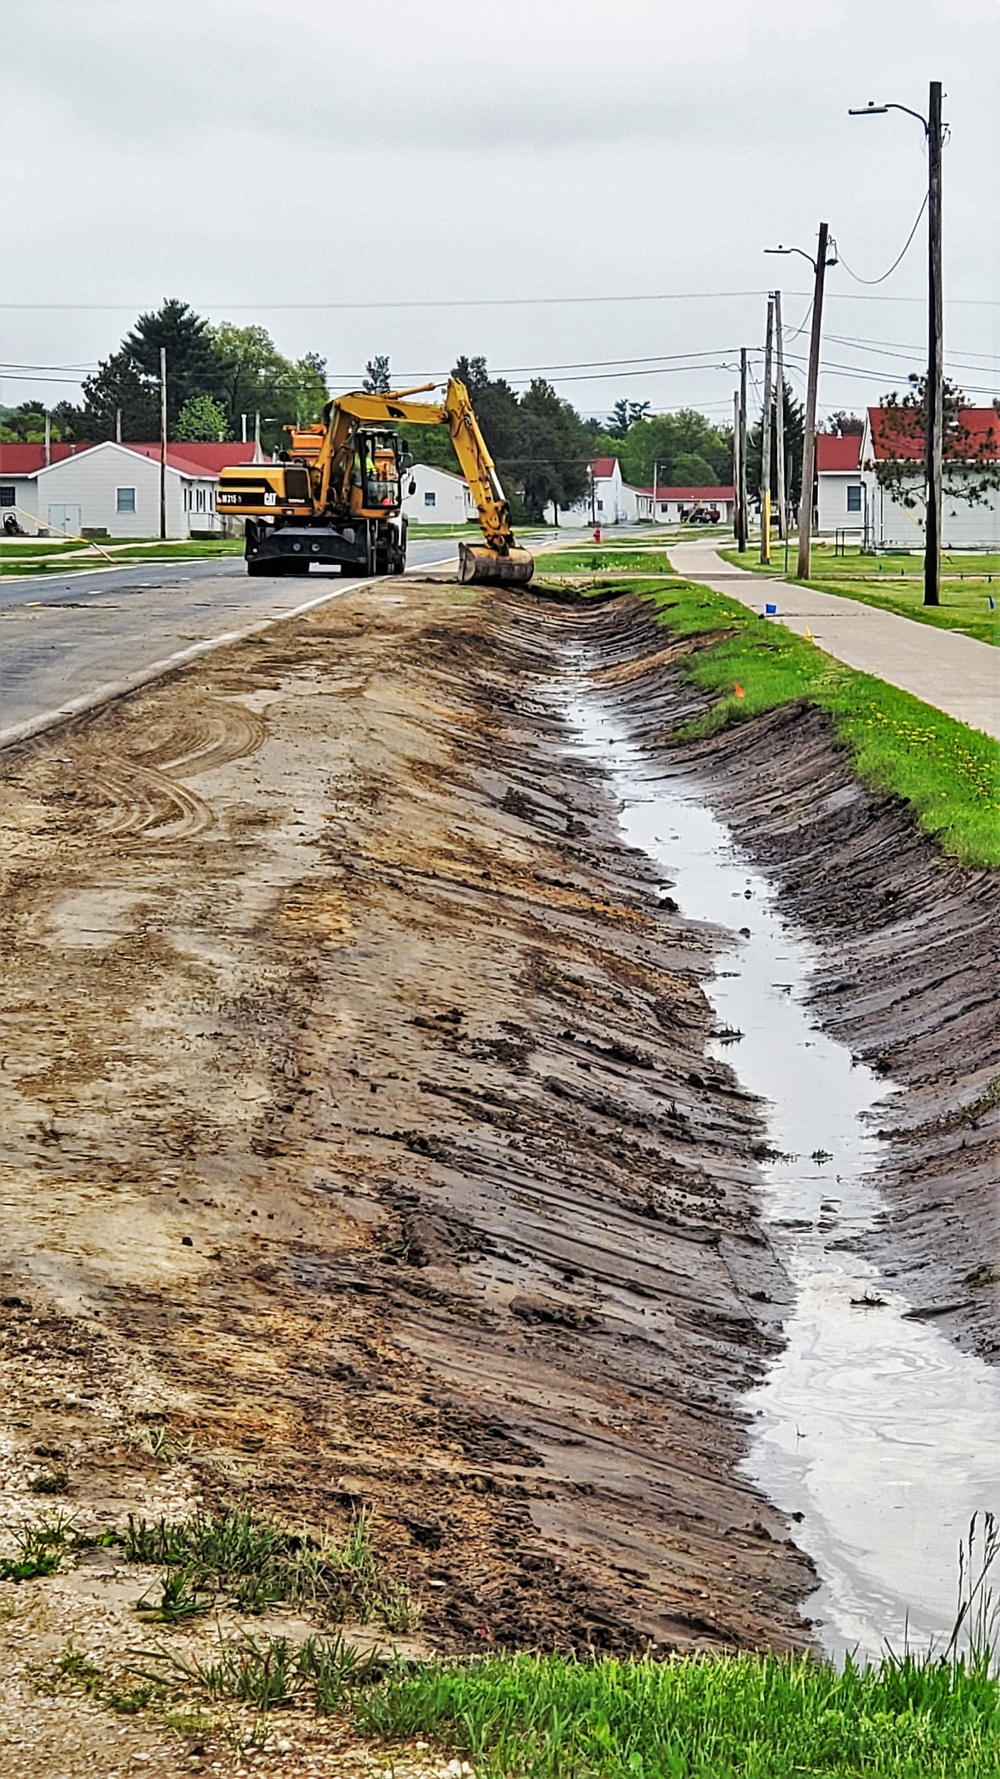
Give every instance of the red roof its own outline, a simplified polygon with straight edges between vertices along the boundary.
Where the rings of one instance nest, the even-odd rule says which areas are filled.
[[[697,501],[709,503],[713,500],[733,501],[735,497],[734,487],[685,487],[667,486],[656,484],[656,501],[677,501],[685,503]],[[652,497],[653,493],[652,486],[636,489],[637,493]]]
[[[0,473],[11,475],[33,475],[45,465],[45,448],[43,443],[0,443]],[[92,448],[89,443],[72,443],[52,442],[50,449],[50,460],[54,463]]]
[[[592,476],[596,479],[607,479],[613,476],[617,459],[613,457],[607,457],[594,460],[591,465]]]
[[[255,447],[253,443],[184,442],[168,443],[167,460],[170,467],[186,475],[208,477],[217,475],[222,468],[253,463]],[[125,448],[159,461],[160,445],[157,441],[150,443],[129,442]]]
[[[179,442],[168,444],[167,463],[174,471],[191,477],[212,478],[224,467],[254,462],[254,443]],[[0,443],[0,474],[17,475],[35,475],[45,466],[45,448],[43,443]],[[95,449],[95,442],[53,442],[50,449],[50,461],[54,464]],[[122,448],[159,461],[160,446],[158,442],[124,443]]]
[[[831,471],[849,472],[859,469],[862,438],[862,434],[835,435],[821,432],[816,435],[816,466],[818,472]]]
[[[923,433],[908,410],[894,410],[903,417],[901,431],[887,425],[887,416],[891,411],[884,408],[868,408],[875,459],[881,459],[890,454],[898,458],[924,459]],[[988,461],[1000,460],[1000,415],[994,407],[986,408],[964,408],[959,411],[958,420],[969,436],[965,442],[971,455],[981,457]],[[945,456],[961,458],[964,454],[962,449],[949,442],[946,432]]]

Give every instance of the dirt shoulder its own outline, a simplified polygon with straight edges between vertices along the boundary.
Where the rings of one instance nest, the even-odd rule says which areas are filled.
[[[641,860],[623,851],[600,778],[568,755],[548,696],[545,627],[527,602],[484,603],[444,584],[408,582],[405,598],[381,585],[285,625],[25,749],[4,763],[5,1240],[0,1279],[4,1423],[0,1437],[8,1525],[37,1511],[30,1479],[46,1464],[64,1467],[75,1520],[93,1528],[244,1496],[263,1514],[341,1530],[360,1504],[374,1509],[380,1563],[421,1601],[424,1646],[459,1651],[509,1644],[629,1649],[801,1644],[809,1569],[781,1521],[735,1473],[744,1442],[737,1399],[778,1346],[787,1288],[762,1229],[756,1193],[757,1110],[724,1067],[703,1060],[710,1015],[698,985],[711,965],[711,932],[675,914]],[[80,1621],[71,1589],[53,1579],[1,1585],[0,1636],[28,1683]],[[57,1697],[42,1741],[23,1741],[17,1774],[71,1774]],[[114,1640],[132,1636],[131,1584],[113,1564],[92,1583]],[[107,1716],[75,1715],[79,1771],[91,1770]]]

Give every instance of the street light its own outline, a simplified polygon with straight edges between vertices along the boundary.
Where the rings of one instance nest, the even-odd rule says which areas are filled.
[[[788,255],[797,254],[807,260],[813,267],[815,279],[803,443],[802,484],[800,497],[797,578],[808,578],[810,567],[815,449],[816,414],[822,319],[822,307],[826,268],[838,264],[835,241],[829,235],[827,222],[820,222],[816,258],[798,247],[765,249],[767,253]]]
[[[943,465],[943,293],[942,270],[942,151],[944,138],[941,114],[942,86],[938,80],[929,84],[929,109],[928,118],[906,106],[891,101],[877,106],[872,100],[865,108],[849,109],[849,116],[881,115],[896,109],[916,119],[923,127],[928,148],[928,366],[926,387],[924,436],[926,516],[924,584],[924,605],[939,606]]]

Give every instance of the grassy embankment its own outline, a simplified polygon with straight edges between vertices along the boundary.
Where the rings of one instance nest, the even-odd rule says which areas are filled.
[[[217,539],[125,540],[101,539],[98,544],[76,540],[45,540],[39,543],[22,540],[0,541],[0,578],[61,573],[105,567],[131,561],[184,561],[241,556],[244,548],[242,538],[221,538]]]
[[[378,1621],[390,1635],[419,1623],[419,1601],[382,1573],[369,1515],[358,1514],[339,1543],[295,1537],[240,1508],[179,1523],[130,1521],[125,1533],[103,1532],[95,1543],[117,1545],[122,1562],[160,1565],[162,1580],[135,1604],[163,1633],[160,1643],[103,1670],[83,1651],[68,1647],[39,1683],[43,1691],[80,1690],[112,1711],[149,1718],[192,1735],[219,1730],[243,1747],[265,1744],[272,1724],[297,1710],[333,1718],[338,1747],[356,1746],[361,1736],[382,1746],[390,1762],[417,1742],[473,1761],[478,1779],[793,1779],[990,1779],[1000,1774],[1000,1685],[992,1649],[998,1619],[989,1579],[1000,1541],[994,1520],[974,1523],[962,1552],[960,1609],[952,1641],[939,1655],[892,1655],[862,1669],[847,1661],[842,1671],[815,1658],[758,1654],[583,1660],[552,1654],[497,1653],[470,1661],[407,1662],[374,1649],[363,1655],[337,1628],[346,1620]],[[64,1517],[24,1529],[17,1557],[0,1565],[10,1581],[49,1576],[75,1553],[95,1545]],[[280,1602],[307,1611],[329,1627],[303,1641],[248,1634],[225,1640],[217,1617],[220,1607],[256,1615]],[[170,1631],[215,1613],[218,1639],[198,1648],[172,1645]]]
[[[858,547],[850,547],[845,555],[835,555],[831,545],[815,545],[811,556],[811,574],[806,584],[820,591],[858,600],[937,627],[960,631],[978,640],[1000,647],[1000,612],[989,608],[990,597],[1000,604],[1000,554],[962,554],[945,552],[942,561],[941,606],[924,607],[922,559],[907,555],[864,556]],[[772,565],[762,569],[753,548],[741,556],[735,549],[720,549],[719,554],[730,564],[770,578],[783,575],[784,547],[774,544]],[[794,573],[794,544],[790,560],[790,573]]]
[[[594,574],[593,588],[610,583],[649,596],[661,622],[681,635],[722,632],[719,642],[693,656],[686,671],[714,701],[705,715],[677,732],[678,741],[706,735],[797,700],[808,700],[828,712],[860,778],[872,788],[901,796],[912,806],[924,831],[934,836],[944,850],[968,865],[1000,866],[1000,751],[998,743],[884,682],[844,666],[812,644],[719,593],[672,577],[665,557],[654,582],[647,559],[642,580],[632,578],[637,552],[578,549],[545,556],[542,566],[546,574]]]

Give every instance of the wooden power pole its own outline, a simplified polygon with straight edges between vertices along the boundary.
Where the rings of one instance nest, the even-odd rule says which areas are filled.
[[[929,275],[928,290],[928,366],[925,402],[925,447],[926,509],[924,605],[935,606],[940,604],[940,571],[943,469],[943,295],[942,272],[942,87],[940,81],[931,81],[929,91],[929,108],[927,132],[929,171],[928,202]]]
[[[746,550],[748,539],[747,447],[747,348],[741,348],[741,362],[739,404],[739,492],[740,530],[737,549],[741,552]]]
[[[768,300],[765,352],[762,428],[761,517],[760,540],[760,562],[765,565],[770,563],[770,533],[771,513],[772,363],[774,317],[774,301],[772,296]]]
[[[740,500],[740,463],[739,448],[740,426],[740,405],[739,390],[734,392],[733,456],[734,516],[734,538],[739,548],[742,522]]]
[[[785,395],[783,341],[780,291],[774,291],[774,321],[776,356],[775,443],[776,467],[776,483],[779,535],[783,543],[787,537],[787,507],[785,463],[784,416]]]
[[[167,535],[166,498],[167,430],[167,357],[165,347],[160,347],[160,467],[159,490],[159,537],[165,541]]]
[[[802,485],[800,501],[797,578],[804,579],[809,576],[810,566],[815,458],[816,413],[822,322],[822,310],[828,243],[828,224],[824,221],[819,224],[817,256],[815,263],[815,279],[803,446]]]

